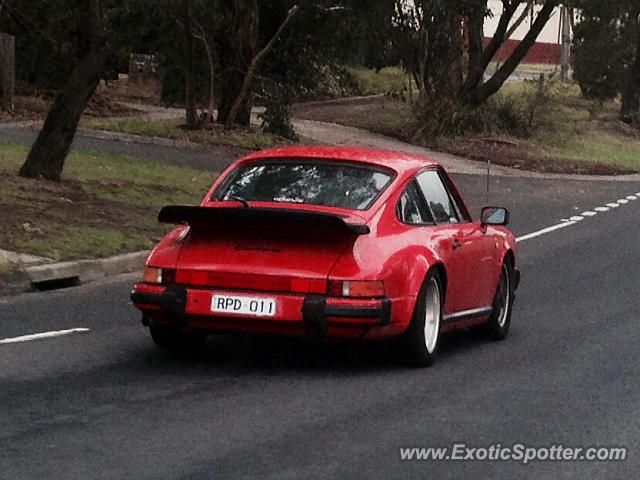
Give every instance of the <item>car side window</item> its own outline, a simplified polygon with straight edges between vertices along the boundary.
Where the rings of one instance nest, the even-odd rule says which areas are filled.
[[[423,197],[415,181],[410,184],[402,195],[397,206],[397,217],[404,223],[418,225],[435,223],[426,205]]]
[[[460,209],[455,203],[452,196],[447,189],[440,176],[436,170],[430,170],[424,172],[417,177],[418,184],[428,204],[429,208],[435,219],[436,223],[459,223],[461,218]]]

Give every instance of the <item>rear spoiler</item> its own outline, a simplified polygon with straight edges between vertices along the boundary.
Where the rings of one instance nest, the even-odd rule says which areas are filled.
[[[371,233],[368,225],[348,223],[342,216],[329,213],[290,209],[267,208],[209,207],[185,206],[165,206],[159,213],[158,220],[162,223],[180,224],[185,223],[190,225],[218,223],[233,224],[268,225],[323,227],[358,235],[365,235]]]

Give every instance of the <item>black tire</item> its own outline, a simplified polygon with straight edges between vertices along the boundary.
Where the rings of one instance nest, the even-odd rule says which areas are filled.
[[[181,332],[167,327],[159,326],[151,326],[149,329],[150,335],[155,344],[165,350],[172,351],[185,351],[200,348],[204,344],[205,336],[196,333],[188,332]]]
[[[427,276],[422,286],[415,305],[414,312],[410,325],[401,338],[400,345],[402,349],[401,354],[408,365],[416,367],[425,367],[430,366],[434,363],[437,356],[440,341],[443,313],[443,306],[444,294],[440,277],[437,271],[430,271]],[[425,328],[429,304],[434,309],[429,313],[433,321],[429,322],[432,326],[430,336]],[[437,298],[438,305],[434,305],[435,302],[428,300],[430,296],[432,300]],[[437,323],[434,334],[433,320]]]
[[[490,338],[494,340],[504,340],[508,334],[510,326],[514,300],[515,300],[514,269],[511,261],[506,259],[501,268],[501,274],[492,305],[493,312],[488,322],[485,326],[485,330]]]

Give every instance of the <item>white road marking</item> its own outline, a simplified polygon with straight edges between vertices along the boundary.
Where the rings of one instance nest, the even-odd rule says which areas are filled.
[[[33,334],[10,338],[0,339],[0,344],[6,344],[19,343],[50,338],[79,333],[86,333],[91,330],[88,328],[73,328],[73,329],[54,331],[45,332],[41,333]]]
[[[636,194],[627,196],[626,198],[620,199],[615,203],[609,203],[604,206],[594,208],[593,211],[585,211],[580,215],[573,216],[569,219],[565,218],[561,219],[561,223],[523,236],[516,239],[518,243],[550,233],[555,231],[578,223],[586,219],[584,217],[593,217],[598,215],[598,213],[607,212],[611,209],[619,208],[620,206],[631,203],[629,202],[640,198],[640,191]],[[577,210],[577,206],[573,208]]]
[[[569,226],[574,225],[578,223],[577,221],[569,221],[552,226],[529,234],[521,237],[517,238],[518,243],[534,238],[538,237]]]

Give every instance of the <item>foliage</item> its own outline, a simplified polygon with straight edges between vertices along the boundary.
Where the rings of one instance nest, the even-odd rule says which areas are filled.
[[[487,68],[509,35],[509,26],[521,16],[523,9],[533,5],[533,0],[502,0],[503,7],[495,33],[490,42],[485,45],[484,30],[484,19],[491,14],[487,0],[417,0],[413,2],[398,0],[396,9],[394,41],[406,69],[412,73],[422,97],[437,98],[441,96],[448,96],[470,105],[482,104],[499,90],[524,58],[555,9],[559,4],[559,0],[546,0],[534,9],[536,13],[530,29],[510,56],[489,78],[485,79]]]
[[[261,128],[266,133],[276,135],[285,138],[294,142],[298,142],[298,137],[291,122],[292,114],[292,110],[291,105],[285,93],[283,94],[273,93],[265,98],[265,111],[258,116],[262,121]]]
[[[387,67],[377,71],[369,68],[352,66],[347,69],[353,80],[360,95],[372,95],[402,92],[408,88],[407,74],[401,68],[397,67]]]
[[[583,94],[586,98],[603,100],[615,98],[621,93],[625,85],[626,72],[633,58],[633,47],[632,34],[623,2],[606,2],[584,1],[581,10],[581,19],[576,26],[574,33],[574,51],[573,60],[576,80],[579,84]]]
[[[431,102],[416,110],[419,137],[425,138],[453,137],[471,134],[496,135],[504,134],[521,138],[528,138],[534,135],[540,130],[554,123],[554,114],[553,104],[571,95],[570,87],[560,82],[557,76],[552,75],[546,79],[542,74],[539,80],[524,81],[517,89],[509,89],[479,106],[471,106],[443,96],[439,101]]]

